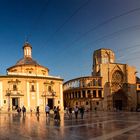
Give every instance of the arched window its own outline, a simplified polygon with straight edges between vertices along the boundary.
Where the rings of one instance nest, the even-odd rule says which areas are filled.
[[[35,92],[35,87],[33,83],[31,86],[31,87],[30,91],[33,92]]]
[[[17,91],[17,85],[15,83],[13,86],[13,91]]]
[[[52,92],[52,87],[50,86],[48,86],[48,91],[51,92]]]

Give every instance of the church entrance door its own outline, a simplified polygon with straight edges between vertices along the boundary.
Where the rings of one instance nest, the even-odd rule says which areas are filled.
[[[116,108],[118,110],[125,110],[127,107],[128,98],[126,94],[126,93],[121,90],[119,90],[119,91],[114,93],[113,96],[113,108]]]
[[[122,105],[122,100],[115,100],[115,108],[119,110],[122,110],[123,104]]]
[[[13,110],[17,109],[18,105],[18,98],[12,98],[12,110]]]
[[[49,98],[48,101],[48,106],[51,108],[49,109],[53,109],[54,103],[52,98]]]

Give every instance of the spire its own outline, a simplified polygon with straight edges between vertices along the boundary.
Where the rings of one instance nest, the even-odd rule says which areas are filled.
[[[24,58],[27,57],[33,58],[32,57],[32,47],[28,42],[24,42],[26,43],[23,45],[23,48]]]

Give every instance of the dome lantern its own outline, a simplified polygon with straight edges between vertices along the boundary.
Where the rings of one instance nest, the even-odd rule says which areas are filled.
[[[28,43],[26,42],[23,47],[24,58],[32,58],[32,46]]]

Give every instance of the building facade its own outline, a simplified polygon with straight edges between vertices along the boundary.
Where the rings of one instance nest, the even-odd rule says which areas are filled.
[[[102,77],[96,76],[88,76],[86,77],[81,77],[73,79],[64,83],[64,105],[67,106],[72,106],[77,105],[79,106],[84,105],[86,109],[86,110],[90,110],[97,105],[98,105],[98,108],[102,108],[102,100],[104,95],[103,94],[103,89],[101,85],[102,85]]]
[[[64,83],[64,102],[68,103],[73,106],[75,105],[75,98],[69,98],[72,97],[77,97],[72,95],[75,93],[75,90],[78,91],[80,90],[82,95],[83,88],[87,89],[86,94],[87,99],[90,100],[90,108],[92,108],[96,107],[100,110],[112,110],[116,109],[123,110],[129,110],[136,109],[137,105],[137,93],[136,72],[136,68],[127,64],[123,64],[117,63],[115,61],[115,55],[113,51],[109,49],[104,48],[94,51],[93,56],[93,63],[92,72],[91,76],[88,76],[92,79],[91,81],[90,92],[87,92],[89,89],[88,81],[85,85],[81,90],[81,87],[77,87],[75,88],[71,83],[75,81],[75,79],[73,80],[68,81]],[[84,99],[83,100],[83,105],[86,106],[88,100]],[[97,86],[93,86],[96,82],[94,81],[99,81],[100,78],[100,82],[98,82]],[[77,79],[83,79],[80,81],[82,81],[86,78],[82,77],[76,78]],[[69,86],[67,85],[72,85],[68,88],[65,88]],[[96,90],[96,96],[93,96],[95,93]],[[79,100],[80,102],[80,99],[76,99]]]
[[[14,66],[8,68],[7,71],[7,75],[0,76],[0,109],[5,111],[9,110],[10,111],[15,110],[18,106],[22,107],[23,105],[26,107],[27,111],[34,110],[35,110],[37,106],[39,106],[41,111],[45,111],[45,105],[48,104],[52,109],[54,105],[55,106],[60,106],[61,109],[63,109],[63,89],[62,85],[63,83],[63,79],[59,77],[49,75],[49,69],[37,63],[37,61],[33,60],[32,57],[32,47],[29,43],[25,43],[23,47],[23,54],[24,54],[23,58],[18,61],[17,62]]]

